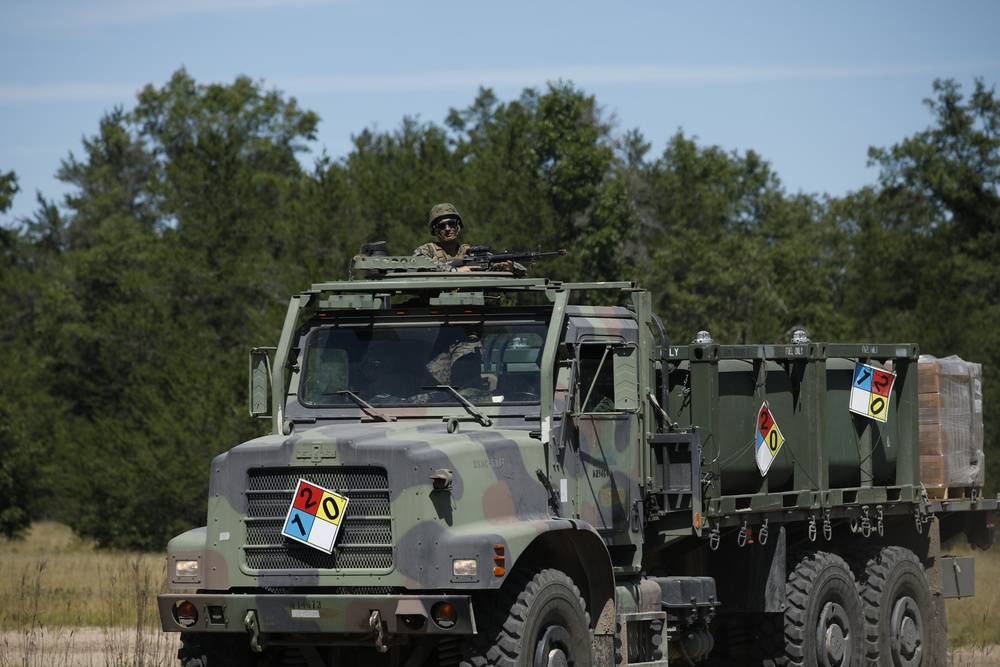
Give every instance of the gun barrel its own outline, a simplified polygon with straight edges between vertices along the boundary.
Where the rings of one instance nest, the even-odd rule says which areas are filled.
[[[496,253],[489,257],[490,262],[499,262],[511,260],[532,260],[546,257],[559,256],[563,256],[567,254],[567,249],[560,249],[555,251],[537,252],[518,252]]]

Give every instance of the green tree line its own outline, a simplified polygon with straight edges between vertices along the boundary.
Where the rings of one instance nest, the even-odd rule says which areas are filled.
[[[505,102],[483,88],[466,109],[453,109],[439,125],[405,117],[392,132],[361,131],[345,157],[319,156],[303,167],[321,119],[278,91],[242,76],[229,85],[201,85],[181,69],[162,87],[146,86],[131,109],[116,108],[101,117],[96,132],[63,160],[56,176],[72,189],[58,204],[39,195],[33,215],[0,225],[0,311],[5,361],[0,366],[0,531],[14,536],[39,517],[62,521],[103,546],[160,549],[171,535],[203,523],[210,459],[262,430],[246,413],[246,357],[249,347],[274,342],[289,296],[316,281],[345,278],[349,259],[366,241],[387,240],[390,254],[406,254],[428,239],[426,212],[437,201],[455,202],[468,222],[463,239],[507,250],[568,248],[568,256],[533,270],[561,280],[637,280],[651,289],[672,341],[688,342],[703,328],[719,342],[781,342],[794,327],[806,327],[812,339],[848,342],[917,342],[926,354],[959,356],[984,364],[988,491],[995,491],[1000,474],[1000,448],[996,447],[1000,404],[1000,102],[981,81],[969,97],[950,79],[933,85],[928,128],[890,147],[872,147],[867,158],[880,170],[876,183],[840,198],[789,192],[761,154],[702,145],[679,130],[658,156],[637,128],[619,132],[593,96],[561,80]],[[20,193],[15,172],[0,172],[0,215]]]

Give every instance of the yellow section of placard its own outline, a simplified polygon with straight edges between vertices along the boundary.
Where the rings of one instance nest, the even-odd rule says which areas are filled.
[[[348,499],[340,495],[331,493],[327,491],[323,493],[319,508],[316,514],[317,517],[334,524],[340,524]]]

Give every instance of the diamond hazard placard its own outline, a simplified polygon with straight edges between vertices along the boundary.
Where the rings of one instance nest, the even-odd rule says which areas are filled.
[[[857,413],[882,422],[886,422],[889,411],[889,402],[891,391],[895,378],[895,373],[858,362],[855,366],[854,379],[850,396],[850,411]]]
[[[348,498],[300,478],[281,533],[290,538],[331,554],[348,503]]]
[[[758,412],[756,437],[755,441],[756,451],[756,461],[762,477],[766,474],[784,441],[783,437],[765,401]]]

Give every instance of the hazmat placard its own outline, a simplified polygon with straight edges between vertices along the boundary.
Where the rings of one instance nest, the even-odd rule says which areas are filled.
[[[333,491],[314,484],[304,479],[299,479],[298,484],[286,517],[282,535],[328,553],[332,553],[338,532],[341,526],[348,502],[348,498]]]
[[[767,472],[783,443],[784,439],[769,409],[767,402],[765,400],[758,413],[756,439],[756,461],[760,472],[763,477]]]
[[[860,414],[881,422],[886,422],[888,417],[890,396],[895,377],[895,373],[858,362],[855,366],[854,377],[850,398],[850,411]]]

